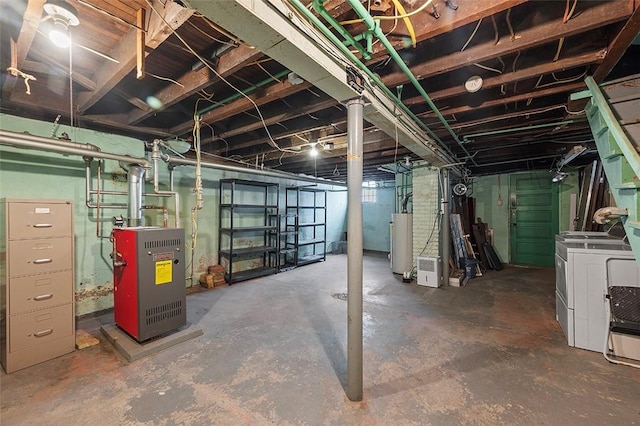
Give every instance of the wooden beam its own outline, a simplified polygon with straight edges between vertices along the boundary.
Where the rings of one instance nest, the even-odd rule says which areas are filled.
[[[10,39],[11,57],[11,65],[17,69],[22,70],[28,52],[31,46],[42,16],[45,0],[28,0],[24,14],[22,23],[17,40]],[[6,78],[2,90],[2,98],[8,100],[18,78]]]
[[[220,133],[216,135],[219,138],[227,138],[243,134],[252,131],[263,128],[265,124],[269,126],[302,116],[333,107],[339,104],[333,98],[322,102],[314,103],[305,107],[266,118],[263,125],[262,121],[258,121]]]
[[[111,91],[119,97],[139,109],[143,111],[154,111],[146,102],[141,99],[131,95],[120,89],[116,87]],[[126,122],[126,117],[124,117],[124,118]]]
[[[111,52],[111,56],[118,60],[118,64],[108,61],[96,71],[92,78],[96,83],[96,89],[92,92],[86,92],[79,95],[77,102],[79,114],[84,113],[114,87],[136,67],[136,46],[137,31],[134,27],[123,37],[115,49]],[[166,3],[165,7],[160,0],[154,0],[152,4],[155,10],[162,14],[160,18],[157,13],[151,12],[150,20],[146,42],[146,46],[152,49],[158,46],[171,35],[173,30],[178,28],[192,15],[194,11],[183,7],[172,1]],[[165,24],[166,20],[170,25]]]
[[[536,98],[558,94],[567,92],[580,90],[585,88],[585,82],[576,82],[578,83],[567,84],[552,88],[525,93],[513,96],[486,101],[479,105],[475,106],[470,106],[466,105],[458,107],[440,109],[440,111],[444,116],[462,113],[490,107],[493,107],[515,102],[525,101],[531,98]],[[436,116],[431,110],[417,115],[420,117],[431,117]]]
[[[633,10],[632,0],[611,0],[593,6],[572,18],[567,23],[563,23],[561,18],[518,32],[518,37],[513,40],[503,38],[496,45],[493,40],[476,46],[470,47],[461,52],[457,52],[422,63],[411,68],[413,73],[419,80],[448,72],[493,58],[521,51],[555,41],[562,37],[567,37],[587,31],[625,19],[630,16]],[[409,81],[404,73],[396,72],[381,78],[386,86],[392,88]]]
[[[596,70],[593,75],[594,80],[599,83],[603,82],[621,58],[633,41],[640,33],[640,6],[636,5],[636,9],[624,26],[609,45],[605,59]]]
[[[142,8],[137,11],[136,18],[136,23],[138,28],[136,30],[136,78],[139,80],[145,77],[145,73],[145,33],[143,29],[145,25],[146,21],[145,17],[146,13],[145,9]]]
[[[519,71],[506,73],[493,77],[488,78],[483,81],[482,89],[486,89],[512,83],[547,74],[554,72],[558,72],[594,63],[601,62],[607,51],[603,49],[593,51],[568,58],[560,59],[556,61],[529,67]],[[429,95],[433,101],[468,94],[463,85],[453,87],[433,92]],[[407,105],[413,105],[425,102],[423,97],[417,96],[403,101]]]
[[[218,75],[213,75],[207,67],[197,71],[189,71],[182,76],[177,80],[183,87],[171,83],[152,95],[159,100],[162,105],[161,110],[169,106],[173,105],[219,81]],[[244,46],[239,46],[222,55],[219,59],[218,66],[216,70],[220,76],[226,77],[235,73],[249,63],[257,60],[265,56],[257,50]],[[152,115],[155,111],[149,112],[138,112],[131,115],[129,120],[129,124],[138,124]]]
[[[47,74],[52,74],[51,66],[52,67],[59,70],[68,78],[70,71],[68,66],[63,63],[56,60],[53,56],[40,53],[34,49],[30,53],[30,57],[39,62],[27,61],[24,62],[24,68],[32,72]],[[76,70],[73,71],[72,76],[73,81],[89,91],[94,91],[96,88],[96,83],[89,78],[83,75]]]
[[[298,84],[293,84],[286,80],[284,80],[265,87],[253,92],[246,97],[242,97],[225,105],[216,108],[201,115],[202,122],[211,123],[223,120],[243,112],[266,104],[275,100],[281,99],[306,89],[312,87],[311,83],[305,82]],[[169,130],[176,135],[181,135],[190,131],[193,126],[193,121],[191,120],[174,127]]]

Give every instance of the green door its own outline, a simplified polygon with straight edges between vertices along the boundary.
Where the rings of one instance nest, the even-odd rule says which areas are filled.
[[[554,266],[555,236],[559,231],[558,206],[558,185],[551,182],[551,175],[547,172],[530,172],[510,175],[510,223],[511,263],[518,264],[541,266]]]

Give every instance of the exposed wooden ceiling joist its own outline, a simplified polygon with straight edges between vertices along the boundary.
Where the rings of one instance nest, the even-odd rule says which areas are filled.
[[[110,54],[120,63],[108,62],[93,75],[92,79],[96,84],[96,89],[92,92],[86,92],[79,95],[77,101],[77,108],[80,113],[84,113],[98,101],[136,67],[136,50],[137,30],[132,27]],[[149,10],[150,15],[146,40],[146,47],[153,49],[164,41],[192,15],[193,11],[185,8],[173,2],[168,2],[165,6],[160,0],[153,0],[153,7],[158,13]]]

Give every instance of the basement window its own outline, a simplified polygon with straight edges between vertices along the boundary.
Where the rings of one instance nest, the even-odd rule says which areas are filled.
[[[363,182],[362,199],[362,203],[376,203],[376,188],[377,186],[375,181],[369,181],[367,182]]]

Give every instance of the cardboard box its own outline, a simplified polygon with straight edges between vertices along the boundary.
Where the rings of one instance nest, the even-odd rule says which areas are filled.
[[[640,336],[612,332],[610,336],[609,347],[616,356],[630,359],[640,361]]]
[[[224,273],[217,273],[215,274],[201,274],[199,280],[200,284],[204,287],[208,288],[212,288],[222,286],[227,284],[224,278]]]
[[[449,281],[449,286],[456,287],[460,287],[465,285],[466,283],[465,278],[465,274],[464,270],[460,270],[456,269],[457,270],[453,270],[450,274]]]

